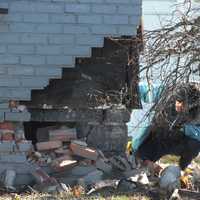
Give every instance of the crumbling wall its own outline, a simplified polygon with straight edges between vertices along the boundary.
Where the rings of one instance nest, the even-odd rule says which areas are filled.
[[[8,8],[8,13],[0,14],[0,103],[0,120],[26,121],[30,119],[30,112],[11,112],[8,108],[8,100],[31,100],[31,90],[36,89],[41,89],[48,84],[49,79],[61,77],[62,68],[73,68],[74,66],[76,57],[90,57],[91,53],[91,47],[102,47],[105,36],[136,35],[136,30],[139,23],[139,19],[141,15],[141,0],[125,0],[121,1],[115,0],[100,0],[96,1],[90,0],[72,0],[68,1],[62,0],[1,0],[0,4],[0,8]]]

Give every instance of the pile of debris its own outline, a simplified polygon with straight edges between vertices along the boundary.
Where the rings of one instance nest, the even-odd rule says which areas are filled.
[[[54,192],[69,191],[69,188],[72,188],[75,196],[80,193],[89,194],[107,188],[111,188],[115,191],[134,193],[141,192],[157,195],[157,198],[162,198],[158,195],[163,195],[167,196],[171,199],[184,196],[199,198],[200,182],[200,168],[196,165],[192,164],[188,170],[181,171],[179,167],[174,165],[170,166],[159,165],[151,162],[141,162],[137,161],[137,166],[134,158],[128,159],[126,154],[108,157],[105,157],[102,151],[89,147],[84,139],[78,139],[76,129],[64,126],[60,127],[49,127],[38,129],[37,136],[38,141],[34,148],[31,141],[25,140],[23,126],[16,124],[5,122],[0,124],[0,179],[0,187],[10,191],[18,192],[22,187],[26,185],[26,189],[42,192]]]
[[[6,122],[4,123],[0,123],[0,165],[1,183],[5,186],[10,189],[14,189],[13,185],[14,179],[16,185],[19,185],[21,181],[26,183],[27,181],[25,176],[24,178],[24,175],[29,173],[26,166],[28,164],[27,161],[27,157],[29,153],[33,151],[32,141],[25,140],[24,131],[21,125],[20,127],[19,124],[16,128],[13,123]],[[20,175],[21,179],[16,178]]]
[[[113,169],[118,169],[124,171],[131,170],[131,166],[129,162],[124,158],[120,156],[115,156],[109,159],[105,157],[102,151],[89,147],[83,138],[81,139],[77,139],[77,134],[75,128],[69,128],[64,126],[59,128],[54,128],[50,127],[39,129],[37,135],[37,140],[39,141],[36,145],[37,151],[33,152],[31,156],[29,156],[29,161],[36,163],[41,166],[48,165],[50,169],[50,174],[55,177],[61,182],[70,185],[81,185],[85,188],[90,185],[102,180],[102,179],[112,177],[113,175]],[[43,137],[39,134],[43,131]]]

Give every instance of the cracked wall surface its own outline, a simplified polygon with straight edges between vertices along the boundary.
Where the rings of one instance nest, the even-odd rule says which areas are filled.
[[[111,36],[131,35],[132,36],[136,35],[136,30],[140,20],[141,12],[141,0],[0,0],[0,8],[8,8],[8,14],[0,14],[0,107],[0,120],[26,121],[30,119],[30,114],[27,112],[11,112],[8,108],[8,100],[23,100],[27,101],[31,99],[31,90],[36,89],[41,89],[48,85],[50,79],[55,78],[60,78],[62,74],[62,68],[73,68],[75,65],[75,57],[91,57],[91,47],[103,47],[104,37]]]

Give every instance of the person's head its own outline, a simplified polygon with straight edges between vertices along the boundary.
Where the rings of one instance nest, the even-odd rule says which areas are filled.
[[[175,108],[176,112],[180,112],[178,113],[183,112],[185,111],[185,105],[183,101],[177,100],[175,102]]]

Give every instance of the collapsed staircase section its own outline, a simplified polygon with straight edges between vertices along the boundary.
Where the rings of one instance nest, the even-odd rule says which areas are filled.
[[[91,47],[103,47],[104,43],[104,37],[111,36],[131,35],[132,36],[136,35],[136,31],[139,24],[141,13],[141,0],[126,0],[120,1],[112,0],[103,0],[93,1],[89,0],[71,1],[68,2],[64,0],[55,1],[31,0],[1,0],[0,7],[4,12],[0,13],[0,121],[26,121],[30,120],[30,113],[25,109],[9,109],[9,100],[16,100],[29,101],[31,98],[31,91],[43,88],[48,85],[50,79],[57,78],[61,78],[63,68],[75,68],[75,57],[91,57]]]

